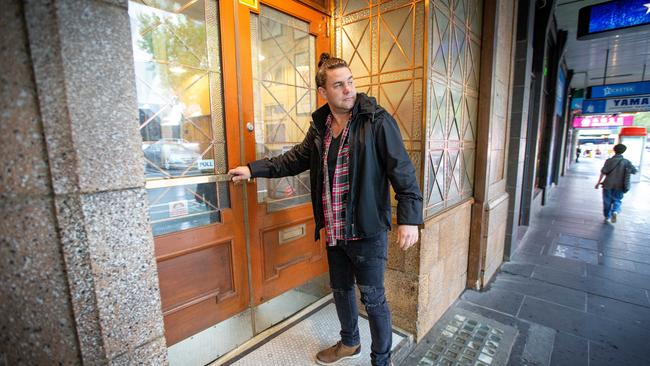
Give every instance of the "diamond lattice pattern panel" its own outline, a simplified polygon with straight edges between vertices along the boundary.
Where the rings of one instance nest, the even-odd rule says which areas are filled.
[[[429,34],[427,94],[426,107],[425,166],[425,215],[429,216],[464,199],[472,196],[474,179],[475,142],[477,128],[479,69],[480,62],[482,14],[483,2],[474,0],[450,0],[430,2],[428,30]]]
[[[276,156],[287,151],[303,140],[308,130],[312,112],[316,105],[316,90],[313,84],[315,73],[314,63],[315,57],[315,38],[309,34],[309,27],[307,23],[262,4],[259,15],[252,16],[251,29],[251,45],[252,51],[255,107],[256,155],[258,159]],[[258,179],[258,202],[267,204],[267,210],[274,211],[309,202],[309,173],[305,172],[297,176],[274,179]]]
[[[387,1],[369,0],[336,0],[334,13],[337,55],[349,62],[359,91],[375,96],[381,105],[395,117],[422,182],[425,199],[425,215],[430,216],[443,209],[472,196],[477,120],[479,72],[483,0],[439,0],[429,2],[429,19],[424,19],[424,1],[402,0]],[[428,54],[427,77],[424,81],[425,68],[423,53],[426,48]],[[425,23],[427,27],[429,43],[425,48],[423,36]],[[425,123],[421,122],[425,113]],[[426,99],[423,93],[426,86]]]
[[[336,46],[337,55],[347,61],[354,76],[358,92],[363,92],[375,97],[378,101],[397,121],[406,147],[417,171],[418,177],[421,181],[423,129],[423,106],[424,68],[423,63],[425,12],[423,1],[404,0],[384,1],[370,0],[339,0],[335,2]]]

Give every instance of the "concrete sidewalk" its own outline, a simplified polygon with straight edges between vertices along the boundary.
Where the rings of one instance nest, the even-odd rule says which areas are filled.
[[[603,224],[601,191],[593,188],[604,159],[584,159],[573,165],[558,187],[554,188],[546,205],[534,219],[512,260],[504,265],[490,286],[482,292],[467,290],[402,365],[502,365],[618,365],[650,365],[650,185],[647,181],[637,182],[623,200],[622,214],[616,224]],[[506,333],[513,331],[516,335],[510,340],[503,336],[491,338],[464,331],[467,320],[462,324],[457,320],[466,318],[477,324]]]

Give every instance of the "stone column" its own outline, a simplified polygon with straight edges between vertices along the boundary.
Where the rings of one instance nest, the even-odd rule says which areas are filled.
[[[2,183],[2,233],[0,237],[2,314],[12,314],[1,319],[2,338],[0,361],[9,364],[167,364],[167,360],[152,234],[149,228],[140,135],[137,126],[137,108],[127,0],[72,0],[50,1],[30,0],[23,3],[12,0],[9,6],[12,13],[0,19],[12,31],[2,37],[3,63],[8,63],[9,95],[3,95],[2,104],[10,102],[8,115],[3,105],[2,150],[5,161],[0,179]]]
[[[511,118],[507,173],[507,191],[510,197],[505,242],[505,255],[507,259],[516,251],[519,239],[521,235],[519,222],[521,211],[521,200],[524,174],[527,129],[529,116],[529,106],[531,87],[531,74],[533,50],[532,45],[535,4],[525,0],[518,0],[518,7],[515,62],[514,63],[514,76],[512,98],[513,98],[510,113]]]
[[[508,150],[512,88],[514,52],[514,33],[516,17],[516,2],[512,0],[487,0],[484,4],[483,47],[481,57],[479,115],[474,192],[475,202],[472,208],[472,226],[469,253],[469,262],[467,278],[468,287],[480,289],[487,284],[496,272],[503,260],[508,211],[509,196],[506,190],[507,168],[506,162]]]
[[[547,54],[547,34],[553,20],[553,16],[556,4],[556,0],[549,0],[540,8],[536,7],[534,18],[532,70],[530,75],[533,79],[530,92],[529,115],[528,125],[526,131],[526,138],[530,143],[526,146],[522,188],[521,217],[521,224],[529,226],[532,219],[541,208],[542,195],[536,193],[535,181],[537,174],[537,160],[540,153],[537,142],[541,134],[540,127],[543,116],[541,115],[543,98],[544,64]]]
[[[55,211],[43,132],[30,57],[22,6],[19,0],[3,1],[3,9],[0,13],[2,32],[0,36],[0,66],[3,71],[0,75],[0,153],[2,157],[0,180],[0,365],[35,364],[80,364],[78,345],[75,332],[75,322],[70,301],[61,248],[56,228]]]

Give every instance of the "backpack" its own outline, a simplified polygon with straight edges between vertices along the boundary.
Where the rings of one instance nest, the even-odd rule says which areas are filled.
[[[623,192],[626,193],[630,190],[631,186],[631,177],[632,171],[631,164],[630,162],[626,160],[625,163],[624,173],[623,188]]]
[[[634,174],[632,170],[634,169],[631,163],[626,159],[623,158],[618,161],[614,167],[609,170],[610,171],[604,174],[608,175],[618,168],[618,166],[622,163],[624,163],[623,190],[623,192],[626,193],[630,190],[631,186],[631,174]]]

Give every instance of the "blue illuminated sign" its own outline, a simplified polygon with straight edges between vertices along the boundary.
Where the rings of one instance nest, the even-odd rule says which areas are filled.
[[[577,39],[582,39],[588,36],[600,33],[644,25],[650,25],[650,0],[617,0],[580,8]]]
[[[596,100],[584,99],[582,105],[582,113],[585,114],[600,114],[605,113],[606,105],[606,100]]]
[[[592,6],[589,26],[589,33],[599,32],[643,24],[650,23],[650,1],[646,0],[621,0]]]
[[[571,110],[580,110],[582,109],[583,99],[584,98],[572,98],[571,103]]]
[[[563,115],[564,101],[565,78],[564,70],[560,70],[558,77],[556,88],[556,98],[555,111],[556,115],[561,116]]]
[[[622,96],[626,96],[646,94],[650,94],[650,81],[646,81],[642,82],[613,84],[590,87],[591,91],[590,97],[594,99],[599,98],[605,98]]]

